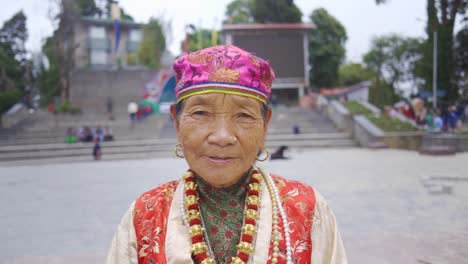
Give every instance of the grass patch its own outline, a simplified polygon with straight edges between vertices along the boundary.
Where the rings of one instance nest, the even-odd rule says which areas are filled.
[[[57,113],[66,113],[75,114],[79,114],[81,113],[81,109],[77,107],[71,105],[68,101],[57,106],[56,107],[55,109]]]
[[[352,115],[363,115],[367,117],[372,123],[381,129],[386,132],[398,132],[419,131],[412,124],[405,122],[398,120],[400,119],[390,117],[383,115],[375,115],[372,111],[365,107],[357,101],[349,101],[342,104],[349,110]]]
[[[372,111],[368,109],[356,101],[347,101],[349,102],[344,102],[343,105],[349,110],[351,114],[356,115],[360,114],[364,115],[368,115],[372,114]]]
[[[409,123],[400,121],[399,119],[386,116],[377,116],[367,115],[366,117],[373,123],[381,129],[385,131],[386,132],[403,132],[414,131],[418,131],[418,129],[413,126]]]

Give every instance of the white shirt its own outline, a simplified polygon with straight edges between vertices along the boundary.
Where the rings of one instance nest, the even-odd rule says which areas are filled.
[[[134,102],[130,102],[128,105],[128,112],[129,114],[133,114],[137,112],[138,110],[138,105]]]

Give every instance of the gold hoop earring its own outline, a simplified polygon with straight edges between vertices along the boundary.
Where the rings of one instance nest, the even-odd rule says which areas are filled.
[[[185,158],[185,156],[184,155],[179,153],[179,151],[183,151],[182,147],[180,143],[176,144],[176,145],[174,149],[175,156],[179,158]]]
[[[256,159],[258,161],[263,162],[269,159],[270,155],[270,153],[268,149],[266,148],[263,150],[266,152],[266,156],[264,158],[260,159],[259,158],[257,155]]]

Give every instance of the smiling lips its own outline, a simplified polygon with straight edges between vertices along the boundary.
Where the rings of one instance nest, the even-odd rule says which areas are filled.
[[[224,157],[210,156],[206,156],[207,159],[212,163],[218,164],[220,165],[225,164],[231,162],[235,160],[235,158],[231,157]]]

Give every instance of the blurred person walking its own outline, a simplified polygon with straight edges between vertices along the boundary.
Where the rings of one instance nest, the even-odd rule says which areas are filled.
[[[106,102],[106,106],[107,112],[109,119],[109,120],[113,120],[114,119],[113,114],[113,102],[111,97],[109,96],[108,95]]]
[[[133,128],[135,122],[137,117],[136,116],[138,110],[138,106],[135,102],[131,101],[129,103],[127,108],[131,124],[131,128]]]
[[[93,154],[94,160],[100,160],[102,155],[102,153],[99,139],[97,138],[95,138],[94,141]]]

